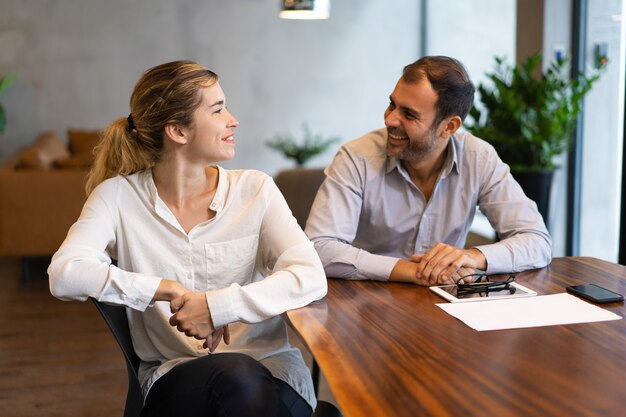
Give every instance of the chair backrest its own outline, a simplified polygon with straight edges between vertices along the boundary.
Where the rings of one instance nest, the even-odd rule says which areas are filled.
[[[135,353],[133,346],[125,307],[105,304],[98,301],[92,298],[94,304],[104,319],[107,325],[113,334],[122,351],[126,362],[128,377],[128,390],[124,414],[124,417],[139,417],[143,406],[143,397],[140,383],[138,377],[138,371],[140,362],[140,358]]]
[[[319,188],[325,178],[323,169],[313,169],[297,168],[282,171],[275,176],[275,183],[285,198],[291,210],[299,225],[304,229],[310,210],[312,204]]]

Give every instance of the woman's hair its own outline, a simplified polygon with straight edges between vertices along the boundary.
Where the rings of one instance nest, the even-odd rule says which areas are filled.
[[[129,175],[142,170],[150,168],[159,160],[163,149],[164,129],[167,124],[174,124],[184,127],[193,127],[193,114],[201,103],[200,89],[215,84],[218,80],[218,76],[207,68],[191,61],[173,61],[152,68],[145,72],[135,85],[130,101],[130,115],[113,121],[104,131],[101,141],[96,147],[94,164],[87,177],[86,190],[88,195],[100,182],[117,175]]]
[[[417,83],[426,78],[438,96],[436,105],[437,115],[433,124],[436,126],[447,117],[457,115],[464,120],[473,105],[475,89],[463,65],[456,59],[444,56],[425,56],[404,68],[402,78],[409,83]]]

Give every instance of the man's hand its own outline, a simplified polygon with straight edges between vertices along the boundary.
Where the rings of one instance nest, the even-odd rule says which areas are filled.
[[[472,273],[477,269],[485,270],[487,266],[486,259],[482,253],[477,249],[463,249],[450,245],[439,243],[425,254],[416,254],[411,257],[411,261],[417,263],[416,275],[416,279],[428,285],[433,285],[449,283],[454,283],[461,277]]]
[[[442,276],[432,279],[428,276],[424,277],[419,272],[419,262],[403,259],[399,259],[392,271],[389,278],[389,281],[405,282],[424,286],[448,284],[455,284],[457,280],[463,276],[473,273],[475,271],[470,268],[460,268],[457,272],[452,274],[451,277],[442,277]]]
[[[217,347],[223,338],[226,344],[230,344],[230,335],[228,326],[219,329],[215,329],[212,321],[205,294],[200,292],[196,293],[188,292],[174,299],[170,302],[171,312],[174,313],[170,319],[170,325],[177,327],[178,330],[188,336],[201,340],[205,340],[203,346],[213,352]]]

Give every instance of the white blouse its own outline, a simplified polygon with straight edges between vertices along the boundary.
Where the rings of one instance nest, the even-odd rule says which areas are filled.
[[[315,409],[315,397],[308,370],[298,349],[289,344],[286,325],[280,315],[288,310],[304,306],[326,294],[327,286],[322,265],[311,243],[298,225],[283,197],[269,176],[253,170],[226,170],[220,167],[218,187],[210,208],[217,213],[214,218],[196,226],[187,234],[158,194],[150,170],[106,180],[91,193],[77,222],[71,227],[65,240],[53,258],[48,270],[52,295],[64,300],[85,300],[92,297],[104,302],[126,306],[135,351],[142,360],[140,376],[145,396],[153,383],[178,363],[208,354],[201,341],[188,337],[169,324],[170,312],[169,302],[150,303],[162,278],[175,280],[191,290],[205,292],[215,328],[230,324],[231,345],[220,344],[215,352],[240,352],[259,360],[278,378],[288,383]]]

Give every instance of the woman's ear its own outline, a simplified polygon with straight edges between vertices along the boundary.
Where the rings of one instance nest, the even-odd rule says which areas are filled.
[[[182,145],[188,143],[188,137],[186,130],[175,124],[166,124],[164,129],[166,137],[172,141],[178,144]]]

